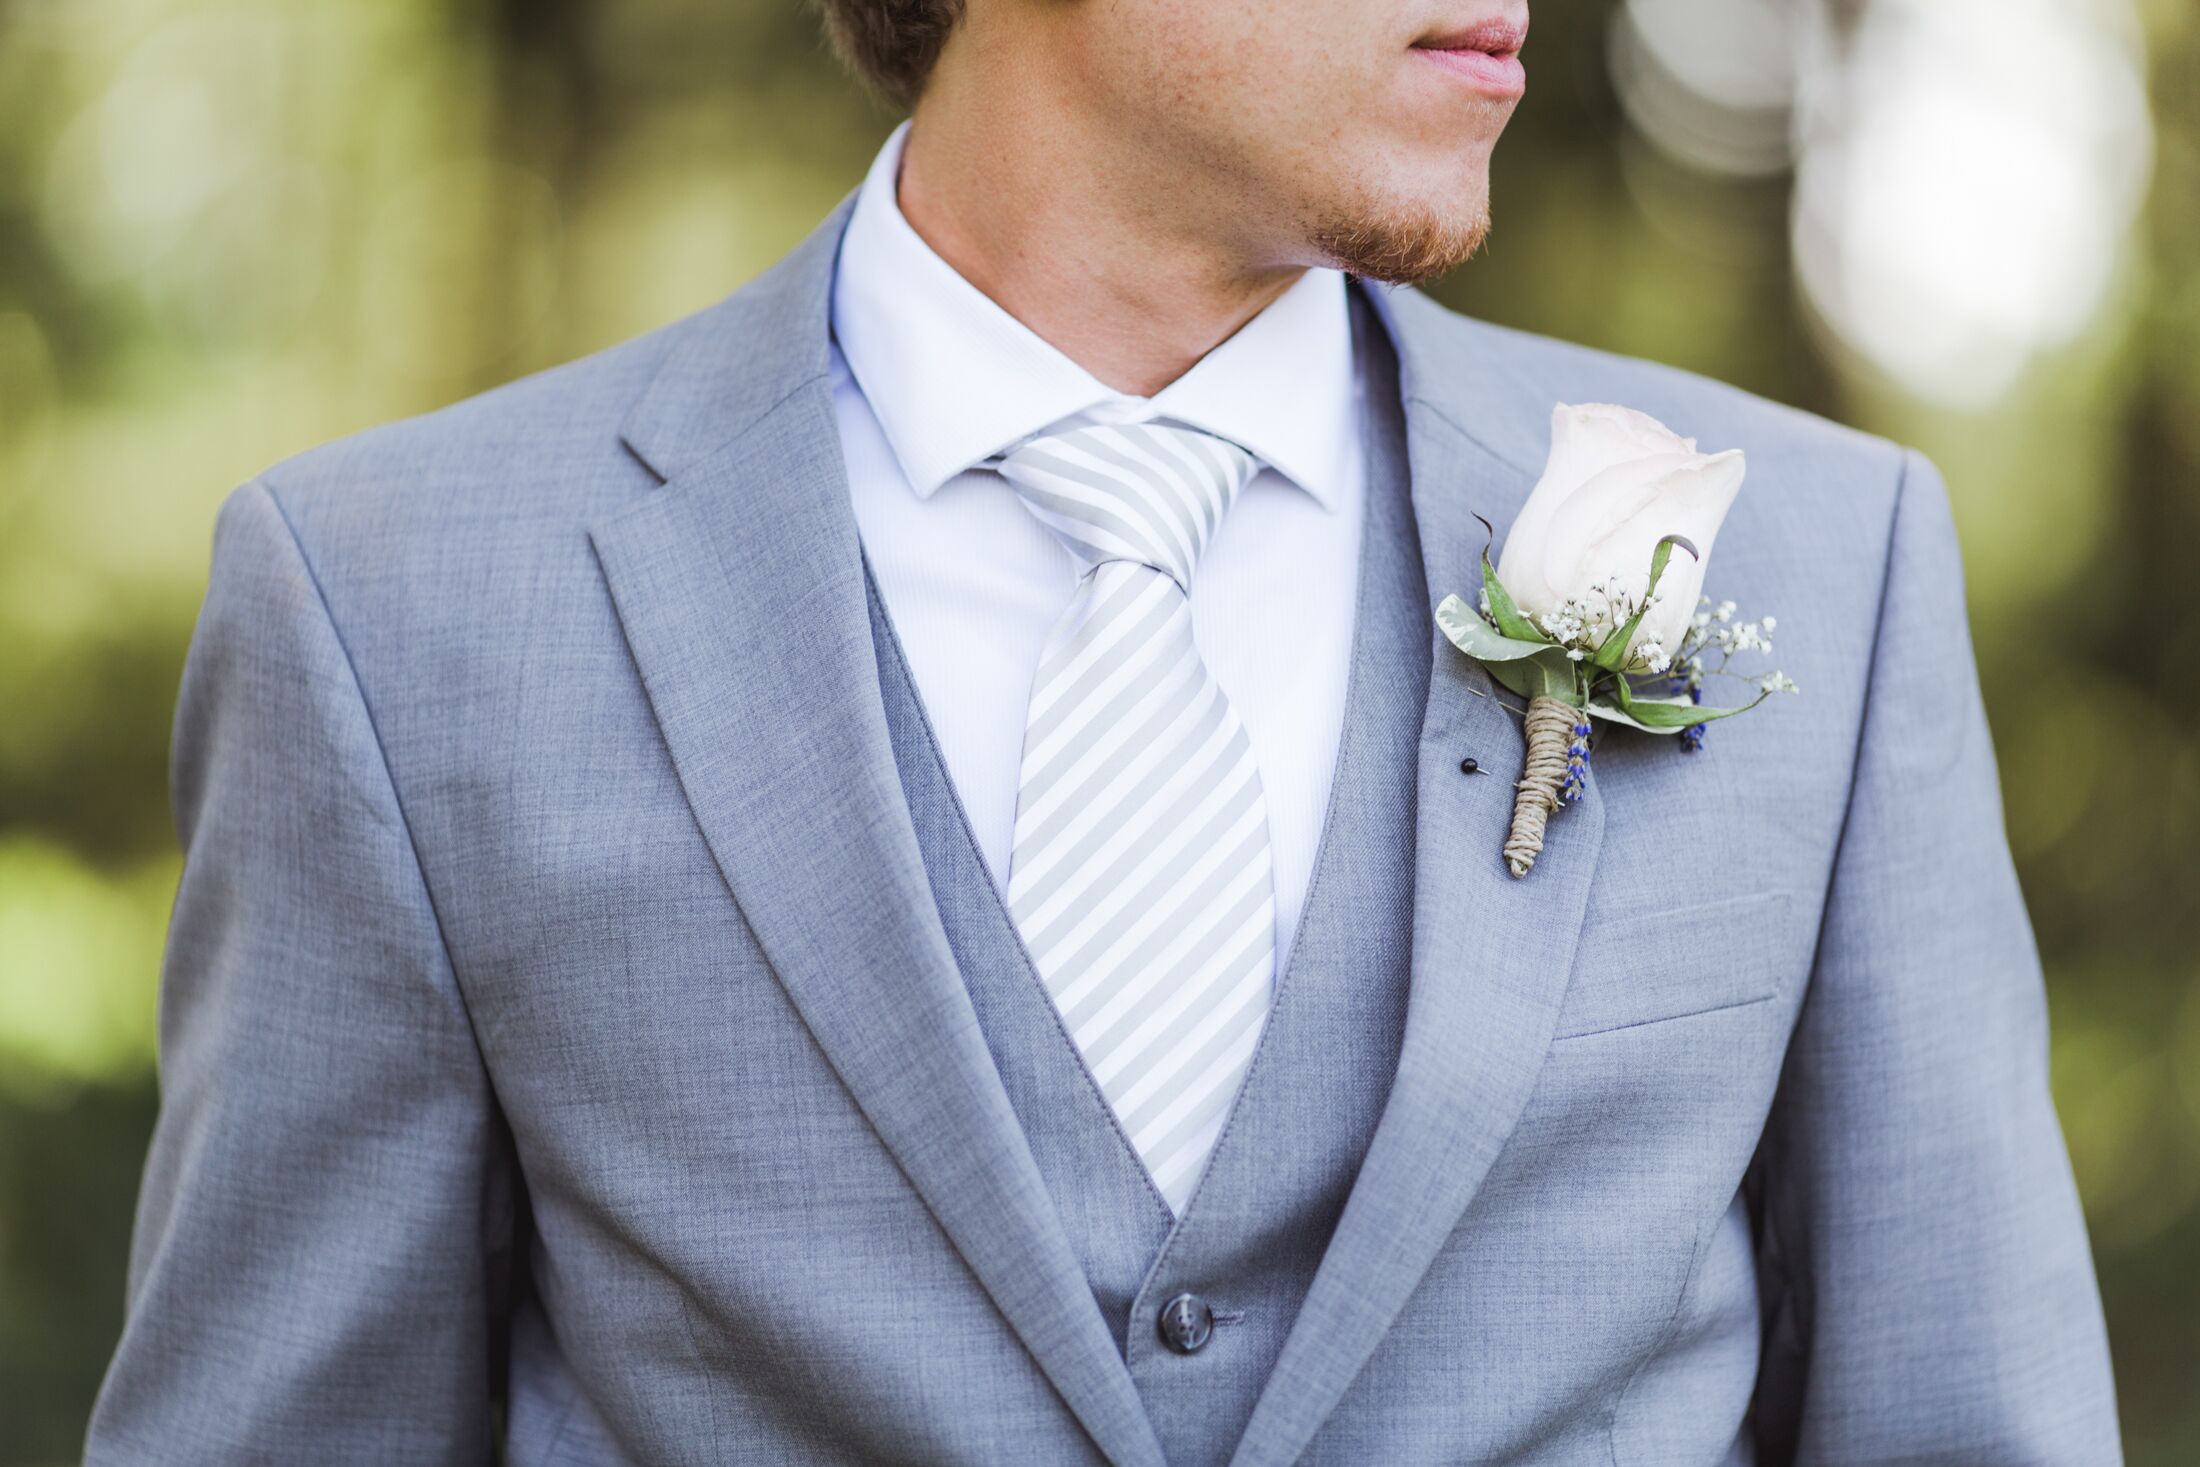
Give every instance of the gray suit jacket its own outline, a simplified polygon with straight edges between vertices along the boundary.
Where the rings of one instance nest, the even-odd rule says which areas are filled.
[[[1159,1443],[1010,1110],[932,902],[883,720],[858,547],[829,398],[826,304],[840,214],[769,275],[689,321],[449,409],[312,451],[237,491],[225,508],[177,719],[173,789],[187,857],[163,980],[163,1108],[141,1199],[126,1329],[90,1428],[92,1463],[485,1462],[499,1437],[516,1463],[1161,1463]],[[1355,1185],[1232,1462],[2105,1464],[2118,1458],[2110,1376],[2086,1239],[2048,1092],[2041,979],[2005,844],[1944,491],[1915,455],[1696,378],[1466,321],[1403,291],[1386,302],[1401,369],[1412,500],[1429,600],[1470,589],[1485,518],[1506,525],[1538,473],[1554,401],[1616,400],[1750,458],[1751,480],[1718,544],[1713,590],[1781,616],[1781,661],[1806,692],[1718,728],[1703,756],[1615,733],[1527,881],[1499,862],[1510,781],[1459,772],[1518,768],[1519,722],[1432,628],[1419,763],[1409,1005],[1395,1079]]]

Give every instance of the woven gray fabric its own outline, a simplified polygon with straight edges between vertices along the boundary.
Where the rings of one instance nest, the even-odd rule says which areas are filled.
[[[2000,820],[1946,494],[1924,459],[1700,379],[1464,320],[1411,290],[1365,292],[1396,346],[1413,530],[1376,541],[1416,627],[1375,664],[1426,688],[1409,767],[1370,781],[1390,830],[1411,815],[1411,863],[1326,860],[1308,900],[1352,919],[1293,955],[1244,1093],[1198,1192],[1114,1337],[996,1066],[942,924],[893,755],[831,395],[828,300],[840,213],[770,275],[666,332],[272,468],[226,507],[177,718],[174,797],[186,856],[162,982],[162,1106],[139,1210],[125,1326],[83,1453],[92,1467],[399,1462],[528,1466],[990,1464],[1901,1463],[2086,1467],[2118,1460],[2113,1385],[2082,1219],[2049,1097],[2043,990]],[[1719,537],[1718,594],[1776,609],[1801,701],[1721,726],[1702,757],[1615,730],[1527,881],[1503,868],[1509,781],[1461,770],[1519,768],[1520,724],[1427,619],[1534,485],[1554,402],[1622,402],[1749,457],[1751,481]],[[1385,1021],[1359,953],[1368,934],[1406,946],[1410,975],[1393,1075],[1334,1064],[1324,1036]],[[1183,1289],[1215,1304],[1214,1340],[1195,1356],[1162,1349],[1152,1303]]]

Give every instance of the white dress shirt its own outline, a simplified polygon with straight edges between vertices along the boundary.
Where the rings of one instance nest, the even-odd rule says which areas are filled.
[[[1315,269],[1156,396],[1135,398],[1108,388],[962,278],[907,224],[896,199],[905,123],[882,148],[861,189],[840,247],[832,304],[835,408],[861,539],[958,798],[995,884],[1006,889],[1029,692],[1043,647],[1078,584],[1071,557],[997,473],[978,464],[1039,431],[1081,423],[1164,419],[1224,436],[1255,454],[1264,465],[1216,531],[1189,588],[1195,639],[1203,659],[1244,724],[1258,763],[1270,820],[1280,976],[1306,895],[1329,796],[1347,689],[1365,489],[1360,397],[1343,276]]]

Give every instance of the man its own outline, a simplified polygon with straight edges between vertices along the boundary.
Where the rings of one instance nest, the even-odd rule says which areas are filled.
[[[858,70],[913,111],[856,196],[771,273],[702,314],[599,356],[276,467],[229,502],[179,711],[174,781],[187,860],[166,967],[163,1113],[147,1171],[124,1335],[89,1432],[90,1462],[945,1463],[2111,1463],[2119,1454],[2097,1291],[2046,1083],[2042,988],[2003,838],[1943,489],[1916,456],[1693,378],[1467,322],[1400,288],[1467,259],[1484,231],[1488,153],[1520,93],[1524,9],[1492,0],[830,0],[829,19]],[[1801,699],[1721,727],[1704,756],[1616,730],[1525,880],[1498,858],[1523,742],[1517,716],[1430,622],[1534,483],[1554,402],[1629,405],[1748,459],[1751,480],[1720,537],[1713,591],[1773,610]]]

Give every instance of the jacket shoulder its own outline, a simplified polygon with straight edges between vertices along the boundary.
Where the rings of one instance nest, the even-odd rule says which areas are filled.
[[[1444,378],[1498,379],[1498,389],[1539,408],[1513,443],[1484,442],[1490,449],[1528,469],[1539,469],[1547,442],[1547,413],[1559,403],[1612,402],[1648,413],[1683,435],[1697,438],[1708,452],[1740,447],[1767,469],[1809,466],[1808,481],[1843,482],[1852,492],[1860,482],[1881,483],[1891,492],[1903,472],[1905,451],[1893,442],[1695,372],[1467,317],[1414,290],[1393,294],[1390,309],[1421,345],[1422,371],[1439,380],[1417,395],[1442,399]],[[1481,438],[1481,425],[1461,422],[1462,430]]]
[[[583,357],[550,367],[435,410],[367,428],[279,461],[258,476],[293,515],[312,521],[396,514],[415,521],[447,513],[584,513],[608,492],[629,488],[646,474],[618,442],[621,420],[696,317],[690,317]]]
[[[1779,615],[1782,670],[1812,689],[1819,708],[1861,708],[1899,539],[1905,561],[1927,582],[1960,583],[1960,555],[1940,478],[1922,457],[1889,441],[1695,373],[1466,318],[1411,292],[1399,292],[1390,305],[1409,370],[1405,393],[1483,451],[1508,465],[1524,485],[1539,478],[1550,448],[1552,411],[1560,404],[1611,403],[1644,412],[1713,453],[1739,448],[1747,461],[1746,482],[1717,534],[1709,583],[1719,598]]]
[[[621,425],[683,338],[711,316],[708,311],[421,415],[374,426],[278,462],[235,491],[217,524],[213,579],[243,574],[262,534],[287,533],[370,691],[439,680],[447,688],[485,675],[465,660],[494,645],[520,646],[531,632],[598,608],[575,590],[594,583],[589,527],[629,506],[658,480],[621,440]],[[462,643],[475,649],[461,657],[423,651]]]

